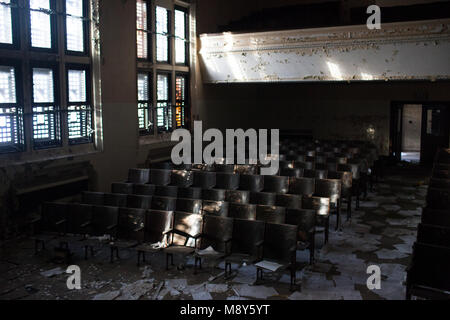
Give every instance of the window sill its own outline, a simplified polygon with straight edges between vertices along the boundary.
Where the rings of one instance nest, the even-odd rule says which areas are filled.
[[[90,144],[76,145],[59,148],[47,149],[36,150],[24,152],[10,153],[0,154],[0,167],[4,167],[22,165],[46,161],[53,160],[65,159],[69,158],[87,156],[99,153],[103,151],[95,147],[93,143]]]

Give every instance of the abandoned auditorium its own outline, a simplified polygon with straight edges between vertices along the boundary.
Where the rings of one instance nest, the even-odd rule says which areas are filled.
[[[263,319],[313,304],[347,299],[357,304],[401,300],[413,307],[425,300],[450,300],[450,0],[0,0],[0,305],[36,312],[34,308],[18,308],[17,303],[71,301],[114,307],[137,299],[147,315],[149,306],[168,319],[226,319],[239,316]]]

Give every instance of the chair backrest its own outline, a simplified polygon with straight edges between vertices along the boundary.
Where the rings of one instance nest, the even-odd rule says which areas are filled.
[[[232,203],[248,204],[250,201],[250,193],[249,191],[237,190],[226,190],[225,195],[226,193],[225,201]]]
[[[234,173],[235,167],[235,165],[234,164],[216,163],[215,165],[214,163],[214,168],[217,173],[221,172],[222,173]]]
[[[348,171],[329,171],[328,174],[328,179],[336,179],[341,180],[342,188],[342,195],[347,194],[348,191],[351,190],[352,186],[352,173]]]
[[[125,208],[120,208],[119,211],[118,221],[117,236],[119,239],[144,241],[144,235],[145,215],[146,211],[145,209]]]
[[[111,191],[112,193],[125,194],[133,194],[134,190],[134,184],[132,183],[112,183],[111,187]]]
[[[67,205],[67,232],[74,234],[89,234],[91,229],[92,225],[86,227],[82,227],[82,225],[88,222],[92,222],[92,217],[93,207],[92,205],[80,204],[72,203]]]
[[[284,207],[280,207],[268,205],[257,205],[256,212],[256,220],[272,223],[284,224],[285,222],[286,209]]]
[[[326,197],[330,198],[330,202],[337,204],[338,199],[342,198],[341,197],[341,180],[333,179],[316,179],[315,191],[315,195],[319,196],[320,197]]]
[[[263,192],[251,192],[250,195],[250,201],[248,201],[252,204],[271,205],[275,205],[276,199],[276,195],[275,193]]]
[[[256,175],[258,172],[257,166],[253,164],[238,164],[236,165],[235,166],[235,173],[237,173],[241,175],[245,174],[248,175]]]
[[[59,232],[63,233],[67,232],[68,214],[67,207],[67,203],[49,202],[45,202],[42,206],[40,229],[41,231],[54,232]]]
[[[227,217],[228,215],[229,210],[229,206],[228,202],[223,201],[219,201],[203,200],[202,207],[202,214],[205,215],[211,215],[216,216]]]
[[[447,210],[438,210],[427,208],[423,208],[422,217],[421,216],[423,225],[424,224],[431,225],[436,225],[450,228],[450,215]]]
[[[224,189],[203,189],[202,192],[202,198],[203,200],[220,201],[225,201],[226,197],[226,190]]]
[[[211,246],[217,251],[221,252],[225,252],[226,250],[224,242],[232,239],[233,233],[233,219],[231,218],[222,217],[216,216],[208,215],[204,217],[204,221],[202,233],[204,235],[201,240],[201,247],[204,248]]]
[[[286,263],[290,263],[295,261],[295,255],[297,239],[297,226],[285,224],[280,224],[266,223],[264,238],[263,255],[263,259],[270,259],[275,260]]]
[[[127,207],[129,208],[144,209],[148,209],[151,207],[152,197],[153,196],[139,195],[128,195],[127,200]]]
[[[288,193],[289,187],[289,177],[283,176],[273,176],[268,175],[264,176],[264,191],[269,192],[278,193],[285,194],[283,193]]]
[[[132,183],[141,184],[145,184],[149,182],[150,178],[150,169],[149,169],[130,168],[128,174],[128,182]]]
[[[322,197],[303,197],[302,202],[302,207],[305,209],[310,209],[315,210],[317,215],[322,216],[328,216],[330,212],[330,198]]]
[[[408,273],[408,276],[412,284],[424,286],[447,291],[450,291],[450,278],[448,275],[448,270],[450,270],[450,248],[437,246],[416,242],[413,247],[413,251],[411,267]]]
[[[175,212],[174,217],[173,229],[184,233],[188,235],[188,236],[181,235],[176,233],[172,233],[172,237],[171,242],[174,245],[181,245],[185,246],[194,247],[195,245],[195,240],[192,238],[190,236],[194,236],[202,232],[203,222],[203,216],[199,214],[180,212]]]
[[[241,254],[246,254],[257,257],[258,253],[256,245],[264,240],[265,223],[261,221],[255,221],[239,219],[234,219],[233,229],[232,248],[232,253]]]
[[[194,171],[194,186],[199,187],[203,189],[209,189],[213,188],[216,184],[216,174],[215,172],[203,171]]]
[[[284,207],[286,208],[297,209],[301,208],[301,196],[292,194],[277,194],[276,196],[276,200],[275,205],[278,206]]]
[[[104,198],[104,204],[105,206],[122,207],[127,207],[127,203],[128,195],[126,194],[119,194],[105,193]]]
[[[245,190],[253,192],[259,192],[263,190],[264,188],[264,176],[251,174],[244,174],[240,175],[240,184],[239,189],[241,190]]]
[[[446,247],[450,248],[450,228],[446,227],[439,226],[433,225],[428,225],[420,223],[418,226],[417,241],[421,243],[439,246]]]
[[[92,214],[92,228],[91,235],[100,236],[108,234],[112,236],[116,236],[117,232],[117,227],[119,211],[119,207],[101,206],[94,206]],[[112,228],[110,227],[116,226],[116,228]]]
[[[176,209],[176,203],[177,199],[175,198],[169,197],[165,197],[153,196],[152,198],[151,209],[157,210],[168,211],[175,211]]]
[[[156,185],[169,185],[171,181],[171,175],[172,171],[171,170],[159,169],[151,169],[150,172],[150,183]]]
[[[281,168],[280,171],[280,176],[295,177],[300,178],[298,177],[302,177],[304,173],[304,169],[300,168]]]
[[[295,194],[305,196],[311,196],[314,194],[315,190],[315,179],[313,178],[295,178],[291,177],[289,182],[290,186],[289,193],[291,194]]]
[[[286,212],[286,224],[296,225],[298,228],[298,240],[303,241],[309,241],[312,234],[314,234],[314,230],[316,223],[316,211],[308,209],[288,209]]]
[[[186,188],[192,186],[194,181],[194,175],[193,171],[183,170],[172,170],[171,175],[171,184],[174,186],[182,187]]]
[[[93,192],[85,191],[83,192],[82,193],[82,202],[83,204],[94,205],[104,205],[105,193],[101,192]]]
[[[234,218],[250,220],[256,220],[256,205],[250,204],[229,203],[229,211],[228,216]]]
[[[177,211],[185,212],[188,213],[192,213],[201,214],[202,212],[202,200],[196,199],[188,199],[178,198],[176,204]]]
[[[176,186],[156,186],[154,195],[157,196],[168,197],[172,197],[176,198],[178,194],[178,187]]]
[[[327,170],[319,169],[310,170],[306,169],[304,172],[304,177],[307,178],[325,179],[327,178]]]
[[[173,225],[174,211],[151,210],[147,210],[145,214],[145,233],[144,238],[147,243],[155,243],[162,242],[166,243],[168,237],[163,233],[173,228],[172,227]]]
[[[133,193],[137,195],[146,195],[150,196],[154,195],[156,186],[152,184],[134,184],[134,189]]]
[[[197,187],[192,187],[186,188],[182,187],[178,187],[178,196],[179,198],[192,199],[202,199],[202,189]]]
[[[352,172],[352,178],[353,180],[357,180],[360,179],[361,170],[360,165],[359,163],[350,163],[350,162],[346,164],[339,164],[338,167],[338,171],[347,171]]]
[[[449,210],[450,208],[450,190],[448,189],[443,189],[433,188],[429,187],[428,190],[426,201],[427,203],[427,207],[432,209],[443,210]]]
[[[240,178],[239,174],[222,172],[217,172],[216,175],[216,188],[234,190],[239,188],[239,184]]]

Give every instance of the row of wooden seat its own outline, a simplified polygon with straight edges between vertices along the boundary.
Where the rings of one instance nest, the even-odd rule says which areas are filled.
[[[173,255],[195,254],[195,271],[203,256],[197,251],[212,245],[216,251],[215,258],[225,258],[226,268],[230,275],[231,263],[239,259],[252,263],[265,259],[275,260],[291,269],[291,285],[295,284],[295,251],[299,249],[309,249],[311,264],[314,259],[314,241],[316,214],[314,210],[289,209],[282,213],[283,219],[273,223],[264,216],[257,220],[243,219],[167,210],[140,209],[67,203],[45,203],[43,209],[39,230],[49,232],[55,236],[51,239],[58,239],[66,243],[75,241],[85,246],[85,259],[96,244],[109,245],[111,254],[110,258],[112,263],[114,254],[119,257],[119,248],[134,249],[138,252],[138,266],[142,257],[145,261],[145,253],[158,251],[163,249],[166,254],[166,268],[169,268],[169,259],[173,262]],[[92,241],[85,235],[96,236],[108,235],[112,237],[105,242]],[[36,237],[36,244],[43,242],[42,238]],[[154,243],[163,243],[161,247],[155,248]],[[262,269],[258,268],[258,274],[262,274]],[[72,236],[77,234],[83,237]],[[71,238],[66,237],[71,234]]]
[[[412,296],[416,296],[433,299],[438,298],[450,299],[450,276],[448,276],[448,271],[450,267],[450,181],[448,173],[450,168],[450,149],[438,151],[435,160],[427,193],[426,206],[422,212],[421,222],[418,227],[417,240],[414,245],[412,260],[407,273],[407,289],[406,296],[410,300]]]

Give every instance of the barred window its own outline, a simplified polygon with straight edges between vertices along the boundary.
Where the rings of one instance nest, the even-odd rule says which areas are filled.
[[[176,86],[175,90],[176,102],[175,114],[176,124],[176,128],[181,128],[185,127],[185,122],[187,98],[187,94],[186,90],[187,86],[187,77],[184,75],[176,75]]]
[[[30,0],[30,15],[31,37],[31,47],[39,48],[52,49],[52,20],[50,12],[51,8],[50,0]]]
[[[187,16],[186,12],[178,9],[175,12],[175,62],[178,64],[186,64],[187,58]]]
[[[153,134],[154,130],[153,109],[152,104],[151,91],[150,86],[151,88],[150,75],[147,73],[139,73],[137,82],[138,94],[138,111],[139,129],[142,134]]]
[[[169,62],[169,11],[162,7],[157,6],[156,9],[156,60],[159,62]]]
[[[142,0],[137,0],[136,5],[136,26],[137,32],[137,57],[140,59],[148,59],[149,55],[148,50],[149,45],[148,26],[147,2],[147,1]]]
[[[157,125],[158,133],[166,132],[172,130],[172,109],[170,101],[170,75],[161,73],[157,75]]]
[[[33,144],[35,149],[38,149],[59,146],[61,145],[60,114],[59,107],[55,105],[55,93],[54,70],[53,68],[32,68],[33,90],[33,100],[32,111],[33,115],[32,119],[33,137]]]
[[[0,152],[4,153],[7,152],[13,152],[22,151],[24,147],[23,122],[23,108],[18,103],[16,83],[16,68],[13,66],[0,66]]]
[[[67,51],[80,52],[85,52],[85,41],[84,4],[84,0],[65,0],[66,16],[66,47]]]
[[[84,66],[77,67],[69,66],[67,71],[68,97],[68,106],[67,115],[68,131],[69,145],[78,144],[89,143],[93,141],[92,114],[92,109],[90,103],[87,80],[87,76],[88,72]]]
[[[0,43],[7,44],[13,44],[12,19],[12,14],[10,5],[12,1],[8,0],[2,0],[0,4]]]

